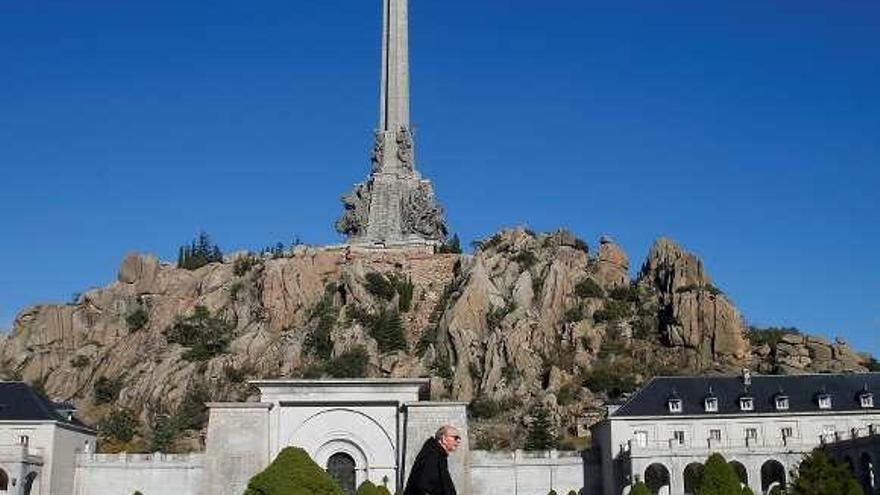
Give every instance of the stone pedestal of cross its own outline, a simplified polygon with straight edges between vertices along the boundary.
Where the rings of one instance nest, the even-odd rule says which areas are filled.
[[[442,209],[436,201],[430,181],[422,178],[415,168],[414,140],[410,120],[408,32],[408,0],[383,0],[382,59],[379,123],[371,156],[372,170],[367,180],[355,185],[354,190],[342,198],[345,210],[343,215],[336,223],[336,229],[347,236],[350,244],[381,246],[440,243],[446,238],[447,228]]]

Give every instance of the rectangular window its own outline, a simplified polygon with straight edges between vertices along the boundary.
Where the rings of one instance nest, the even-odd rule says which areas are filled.
[[[719,429],[710,429],[709,432],[709,439],[715,441],[720,441],[721,439],[721,430]]]
[[[646,447],[648,440],[648,431],[634,431],[634,443],[641,447]]]
[[[673,432],[673,439],[675,444],[680,445],[684,445],[685,443],[685,432],[680,430],[677,430]]]
[[[831,409],[832,405],[831,395],[822,395],[818,397],[818,405],[820,409]]]
[[[784,440],[785,439],[792,438],[793,436],[793,429],[790,427],[783,427],[781,430],[781,434]]]
[[[705,401],[705,411],[708,412],[717,412],[718,410],[718,402],[717,398],[706,398]]]
[[[745,431],[745,436],[747,440],[756,440],[758,436],[756,428],[746,428]]]
[[[29,436],[25,435],[21,435],[19,438],[19,444],[26,446],[29,444]]]
[[[682,410],[682,403],[680,399],[670,399],[668,402],[668,407],[670,412],[675,413],[680,413]]]

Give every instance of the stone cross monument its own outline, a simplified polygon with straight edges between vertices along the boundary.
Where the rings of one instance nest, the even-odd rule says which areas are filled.
[[[385,246],[440,243],[447,236],[447,228],[442,209],[437,202],[430,181],[422,178],[415,168],[413,132],[410,123],[408,33],[408,0],[383,0],[382,66],[379,123],[371,155],[372,171],[366,181],[356,184],[352,192],[342,197],[345,211],[336,223],[336,230],[348,236],[348,243]]]

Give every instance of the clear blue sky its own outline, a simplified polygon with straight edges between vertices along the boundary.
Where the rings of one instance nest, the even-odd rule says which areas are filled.
[[[566,225],[593,244],[607,232],[626,248],[637,268],[656,236],[671,236],[702,257],[718,285],[731,296],[751,324],[796,326],[808,331],[845,338],[858,348],[880,354],[880,205],[880,1],[790,0],[592,2],[583,0],[411,0],[412,92],[418,166],[434,183],[453,227],[466,243],[505,227],[524,223],[540,231]],[[34,302],[69,300],[71,294],[111,282],[126,251],[147,251],[171,261],[180,245],[205,228],[226,251],[253,248],[298,236],[312,245],[338,242],[331,224],[340,211],[339,196],[367,174],[371,133],[377,121],[380,0],[218,1],[3,0],[0,7],[0,327],[9,327],[17,311]]]

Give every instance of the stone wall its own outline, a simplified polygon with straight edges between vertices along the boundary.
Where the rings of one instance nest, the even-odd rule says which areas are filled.
[[[78,454],[76,458],[73,495],[129,495],[139,490],[143,495],[162,495],[172,493],[176,495],[199,495],[202,479],[204,454]]]
[[[519,450],[513,452],[471,451],[470,456],[470,488],[473,495],[546,495],[553,489],[560,495],[567,495],[571,490],[579,494],[586,484],[584,464],[580,451],[546,451],[526,452]]]

